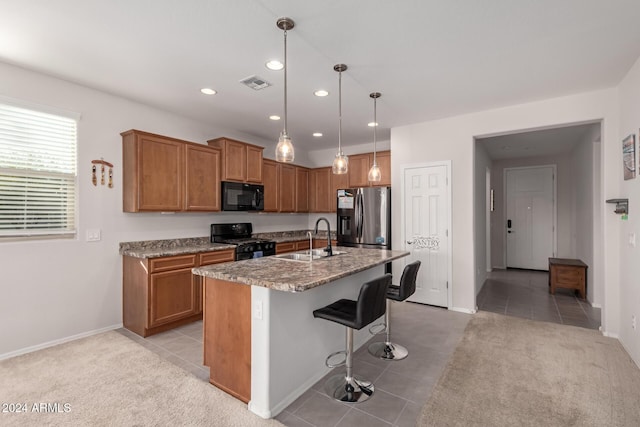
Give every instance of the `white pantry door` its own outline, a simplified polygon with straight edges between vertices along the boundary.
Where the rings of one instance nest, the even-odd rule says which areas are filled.
[[[550,166],[505,169],[506,193],[506,267],[539,270],[548,270],[548,258],[554,256],[555,238],[555,187],[554,183],[555,167]]]
[[[448,291],[450,263],[449,223],[450,219],[450,194],[448,182],[448,164],[439,163],[433,166],[410,167],[404,168],[403,175],[404,186],[403,191],[404,226],[403,235],[404,249],[412,254],[405,258],[407,264],[416,260],[421,261],[416,284],[416,291],[409,301],[444,307],[448,307],[449,303]]]

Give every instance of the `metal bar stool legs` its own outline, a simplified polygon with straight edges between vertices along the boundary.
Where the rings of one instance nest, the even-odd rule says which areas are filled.
[[[367,400],[373,393],[375,388],[372,382],[353,376],[352,369],[353,343],[353,328],[346,327],[346,355],[345,362],[346,374],[338,374],[329,378],[325,384],[325,392],[331,397],[342,402],[357,403]]]
[[[391,281],[391,275],[385,275],[362,284],[357,301],[342,299],[319,309],[313,311],[313,316],[337,323],[346,327],[346,350],[333,353],[327,357],[325,364],[329,367],[342,366],[342,363],[335,365],[329,364],[329,359],[337,354],[346,353],[344,364],[346,369],[345,373],[330,377],[325,384],[325,391],[330,397],[343,402],[354,403],[363,402],[373,395],[374,389],[372,382],[359,378],[353,374],[353,362],[354,330],[359,330],[373,322],[384,314],[386,307],[385,302],[387,290]]]
[[[376,342],[371,344],[368,348],[370,354],[377,358],[389,360],[402,360],[408,356],[408,350],[404,347],[398,344],[391,342],[391,331],[390,314],[391,300],[387,298],[386,303],[385,323],[386,325],[386,338],[384,342]]]
[[[371,344],[368,348],[369,353],[375,357],[386,360],[402,360],[408,356],[408,350],[404,347],[398,344],[391,342],[391,331],[390,312],[391,304],[390,300],[403,301],[410,297],[415,291],[417,274],[421,264],[419,260],[405,266],[401,278],[399,286],[390,285],[386,295],[386,307],[385,318],[386,338],[384,342],[376,342]]]

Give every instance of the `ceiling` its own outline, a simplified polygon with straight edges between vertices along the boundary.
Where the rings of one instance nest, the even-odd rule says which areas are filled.
[[[461,1],[429,0],[328,0],[315,2],[295,0],[27,0],[0,0],[0,60],[92,87],[211,124],[276,142],[283,123],[268,120],[271,114],[283,115],[283,71],[269,71],[264,64],[269,59],[283,59],[283,32],[275,26],[277,18],[287,15],[297,26],[288,32],[289,132],[295,145],[306,150],[335,147],[338,127],[338,76],[332,66],[345,62],[349,68],[343,75],[343,145],[354,145],[372,141],[373,102],[368,95],[375,90],[383,93],[378,102],[379,140],[388,139],[390,128],[459,114],[615,86],[640,56],[640,2],[636,0],[539,0],[529,2],[508,0]],[[253,75],[266,79],[273,86],[256,92],[240,84],[240,80]],[[320,87],[329,91],[329,97],[317,98],[312,93]],[[204,86],[218,90],[214,97],[200,94]],[[322,139],[311,136],[313,132],[323,132]]]
[[[570,152],[589,135],[600,134],[600,123],[590,123],[556,128],[517,133],[476,139],[476,142],[483,144],[490,158],[494,160],[500,160],[530,157],[536,157],[559,156]]]

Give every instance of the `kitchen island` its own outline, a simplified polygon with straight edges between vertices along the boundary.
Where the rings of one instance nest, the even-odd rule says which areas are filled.
[[[272,256],[231,263],[194,268],[193,273],[204,277],[204,364],[210,368],[210,382],[248,404],[251,411],[264,418],[271,418],[279,413],[326,374],[329,370],[325,365],[326,355],[345,348],[345,331],[343,326],[312,317],[312,311],[342,298],[357,299],[361,284],[384,274],[384,264],[408,255],[409,252],[336,247],[341,254],[311,261],[296,261]],[[356,348],[365,343],[371,336],[366,328],[353,334]]]

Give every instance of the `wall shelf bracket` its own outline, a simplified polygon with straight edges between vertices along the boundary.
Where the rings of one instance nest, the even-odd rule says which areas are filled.
[[[620,199],[612,199],[606,200],[606,203],[615,203],[616,205],[614,212],[617,214],[627,215],[629,210],[629,203],[628,199],[624,198],[626,199],[618,198]]]

